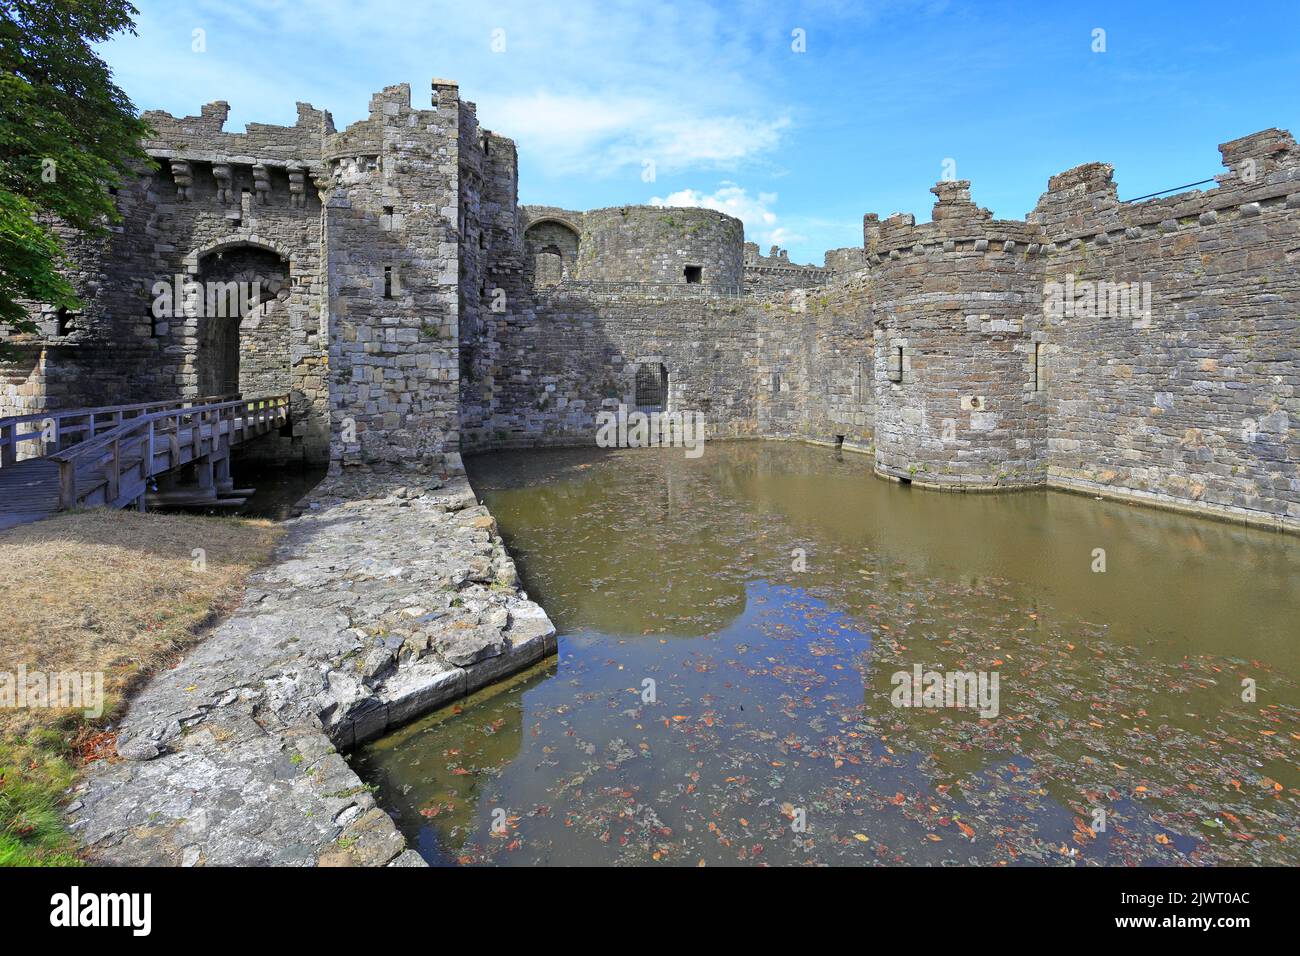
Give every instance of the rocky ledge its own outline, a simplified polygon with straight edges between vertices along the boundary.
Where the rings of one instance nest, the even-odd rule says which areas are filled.
[[[309,512],[287,523],[288,533],[274,563],[253,576],[241,606],[175,668],[156,675],[134,700],[117,731],[118,760],[93,763],[68,808],[72,829],[95,861],[115,865],[424,865],[339,753],[555,652],[555,629],[540,606],[519,591],[516,572],[486,508],[478,504],[466,479],[388,480],[369,478],[352,486],[336,478],[314,493]]]

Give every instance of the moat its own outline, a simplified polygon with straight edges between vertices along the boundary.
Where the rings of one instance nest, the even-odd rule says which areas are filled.
[[[873,478],[870,458],[801,444],[712,443],[697,461],[674,450],[500,452],[466,460],[474,488],[495,515],[530,597],[543,605],[559,629],[559,657],[361,748],[353,760],[419,853],[433,864],[1130,864],[1299,863],[1300,646],[1300,538],[1054,491],[982,495],[932,493]],[[998,675],[998,715],[984,720],[974,709],[895,707],[893,674],[923,670]]]

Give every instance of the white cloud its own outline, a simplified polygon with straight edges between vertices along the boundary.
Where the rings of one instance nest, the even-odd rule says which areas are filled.
[[[674,5],[579,0],[551,9],[532,0],[506,0],[487,6],[409,4],[406,0],[355,0],[345,5],[326,0],[249,0],[235,7],[222,0],[194,0],[179,6],[155,0],[140,0],[139,37],[121,36],[104,47],[123,85],[142,109],[162,108],[184,116],[212,99],[228,99],[233,107],[228,129],[237,130],[245,121],[293,122],[295,99],[332,111],[340,129],[364,116],[369,94],[395,82],[410,81],[415,105],[428,106],[428,77],[437,75],[459,80],[462,96],[477,103],[481,123],[519,142],[524,177],[620,176],[652,159],[659,172],[740,168],[776,150],[789,123],[788,110],[772,102],[770,69],[785,60],[753,56],[765,44],[755,26],[722,6],[694,5],[688,17]],[[206,30],[206,53],[192,53],[190,33],[195,27]],[[489,45],[495,30],[504,30],[505,50],[495,55]],[[262,37],[257,56],[249,59],[251,35]]]
[[[651,160],[658,172],[669,173],[688,169],[735,168],[776,149],[790,120],[784,117],[772,119],[735,115],[691,115],[664,101],[627,96],[561,94],[544,90],[521,95],[481,98],[480,116],[489,118],[489,125],[516,140],[531,162],[544,166],[549,172],[611,175],[628,168],[641,168]]]
[[[673,192],[664,197],[652,197],[650,205],[678,207],[699,207],[713,209],[736,217],[744,221],[746,238],[759,243],[760,247],[792,241],[800,241],[804,238],[778,225],[778,214],[772,209],[779,196],[774,192],[760,192],[752,197],[743,186],[724,180],[711,194],[689,188]]]

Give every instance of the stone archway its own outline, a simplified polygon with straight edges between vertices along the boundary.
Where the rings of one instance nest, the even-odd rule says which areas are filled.
[[[528,261],[532,264],[533,283],[537,286],[554,285],[571,276],[577,260],[579,245],[579,235],[570,225],[555,219],[542,219],[529,225],[524,235],[525,249]]]
[[[198,256],[194,279],[203,301],[196,306],[198,314],[196,368],[200,396],[240,393],[247,396],[285,393],[292,390],[287,301],[290,293],[290,263],[274,250],[251,244],[226,244],[216,250]]]

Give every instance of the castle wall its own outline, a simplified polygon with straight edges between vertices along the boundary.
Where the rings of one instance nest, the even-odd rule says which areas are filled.
[[[391,86],[372,98],[369,116],[326,142],[325,248],[329,265],[331,462],[334,466],[409,467],[459,470],[459,143],[460,103],[455,83],[433,81],[434,109],[412,109],[409,85]]]
[[[802,293],[806,316],[793,324],[783,307],[760,319],[758,428],[765,435],[818,440],[849,433],[828,427],[846,412],[874,425],[857,440],[873,444],[879,474],[954,490],[1049,485],[1295,527],[1300,516],[1300,446],[1295,437],[1300,350],[1299,153],[1287,132],[1269,130],[1221,146],[1227,168],[1216,189],[1136,203],[1119,203],[1108,165],[1090,164],[1056,176],[1027,222],[997,221],[970,202],[967,183],[939,183],[933,221],[918,227],[910,216],[865,217],[863,270],[836,274],[825,287]],[[873,406],[854,405],[844,350],[856,336],[871,335]],[[827,263],[851,267],[855,256],[835,254]],[[1140,314],[1149,293],[1151,312]]]
[[[243,318],[240,389],[261,393],[271,385],[294,396],[293,437],[270,436],[248,447],[248,453],[278,458],[324,458],[326,394],[320,249],[320,205],[313,191],[302,188],[329,124],[327,116],[302,103],[295,128],[249,124],[248,134],[222,132],[229,106],[219,101],[205,106],[199,116],[178,119],[162,113],[145,113],[155,135],[143,145],[157,165],[124,182],[115,195],[122,221],[100,238],[60,229],[69,250],[71,279],[86,308],[64,320],[66,334],[60,334],[58,314],[47,306],[33,305],[42,332],[38,341],[18,346],[22,360],[2,370],[5,408],[24,411],[201,397],[213,382],[202,367],[213,330],[215,319],[185,291],[185,283],[205,277],[257,278],[222,261],[251,249],[278,258],[283,266],[275,274],[288,282],[266,296],[276,304]]]
[[[755,304],[730,297],[686,297],[629,293],[598,295],[585,290],[556,291],[523,298],[493,325],[491,406],[474,427],[465,426],[466,449],[595,443],[598,412],[636,407],[635,375],[642,364],[663,364],[668,376],[668,411],[701,412],[709,439],[755,436],[754,393]]]
[[[250,124],[244,133],[225,133],[226,103],[212,103],[194,117],[145,114],[156,133],[145,145],[158,167],[141,170],[117,191],[123,221],[101,238],[63,231],[70,250],[69,276],[87,304],[76,316],[31,304],[41,334],[17,341],[0,371],[0,413],[201,395],[236,385],[245,394],[291,392],[294,434],[269,438],[251,450],[276,458],[329,458],[335,465],[458,471],[460,449],[594,442],[598,413],[637,405],[637,370],[666,372],[668,411],[702,412],[709,438],[762,437],[811,440],[870,452],[880,476],[960,490],[1055,486],[1300,527],[1300,449],[1295,438],[1300,370],[1300,155],[1289,133],[1271,129],[1225,144],[1218,189],[1120,204],[1108,165],[1088,164],[1056,176],[1026,221],[998,221],[971,201],[968,182],[940,182],[931,222],[917,226],[912,216],[864,217],[863,246],[828,251],[824,267],[793,265],[779,248],[762,257],[737,220],[713,210],[628,206],[583,212],[517,204],[518,158],[513,142],[483,128],[453,82],[435,80],[431,109],[413,108],[404,84],[375,95],[368,118],[336,133],[329,115],[302,103],[293,128]],[[237,325],[181,306],[175,314],[155,315],[157,287],[175,279],[257,281],[264,293]]]
[[[758,432],[767,437],[811,440],[867,452],[874,451],[876,407],[869,279],[863,274],[843,277],[824,286],[765,297],[758,315],[758,374],[755,406]]]
[[[1044,472],[1038,433],[1042,400],[1028,385],[1032,351],[1025,316],[1039,306],[1041,279],[1028,247],[1032,232],[1024,223],[998,221],[970,201],[968,182],[940,182],[931,223],[916,227],[911,216],[894,216],[878,224],[869,216],[865,228],[873,319],[876,467],[884,475],[930,484],[967,487],[1012,486],[1040,483]]]
[[[644,206],[628,206],[590,211],[583,215],[575,279],[606,283],[651,283],[666,286],[687,286],[686,268],[700,268],[700,290],[738,294],[743,286],[743,225],[739,220],[713,210]]]
[[[153,240],[151,248],[135,248],[128,260],[144,282],[171,281],[176,274],[200,281],[258,281],[269,307],[257,307],[242,317],[237,332],[240,348],[238,388],[245,396],[289,391],[293,405],[292,436],[271,436],[249,447],[244,454],[275,459],[300,458],[322,461],[327,453],[326,309],[321,260],[321,203],[311,180],[320,173],[321,142],[334,129],[328,114],[300,102],[296,124],[291,128],[250,122],[243,133],[224,132],[229,105],[221,101],[203,106],[198,117],[175,118],[155,111],[143,115],[155,133],[144,145],[159,167],[149,195],[150,219],[138,233],[130,228],[125,234]],[[163,341],[162,375],[175,376],[168,392],[153,397],[204,397],[216,386],[208,344],[214,340],[215,326],[232,320],[210,315],[207,308],[152,322],[152,332]],[[240,259],[251,255],[265,264],[259,269],[240,268]],[[278,269],[265,263],[272,255],[281,261]]]
[[[1030,218],[1053,239],[1044,261],[1046,281],[1062,283],[1073,276],[1077,300],[1073,315],[1043,321],[1042,339],[1048,349],[1047,432],[1048,476],[1051,483],[1090,490],[1118,491],[1169,503],[1288,519],[1300,519],[1300,447],[1295,430],[1300,411],[1300,156],[1289,134],[1272,129],[1220,146],[1227,170],[1217,188],[1138,203],[1119,203],[1110,167],[1093,163],[1054,178]],[[1150,284],[1151,315],[1088,307],[1099,282]]]
[[[507,385],[500,361],[500,341],[512,313],[525,306],[531,293],[532,273],[523,237],[526,215],[516,206],[518,167],[516,147],[511,140],[487,131],[468,136],[469,123],[463,118],[460,181],[461,201],[459,355],[462,444],[469,446],[482,434],[486,423],[501,405],[499,391]]]
[[[785,250],[773,245],[768,256],[761,256],[756,243],[746,241],[743,254],[744,276],[744,289],[747,294],[767,295],[799,288],[808,288],[821,285],[829,278],[829,272],[821,267],[791,263]]]

